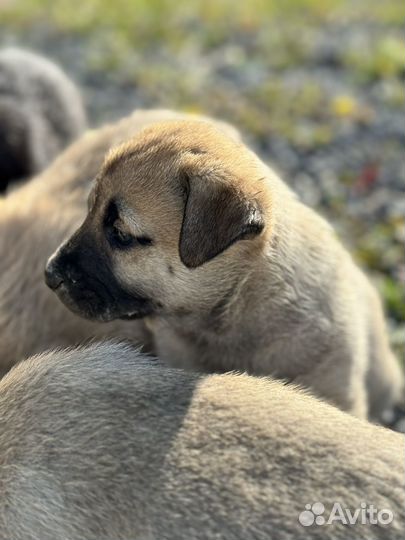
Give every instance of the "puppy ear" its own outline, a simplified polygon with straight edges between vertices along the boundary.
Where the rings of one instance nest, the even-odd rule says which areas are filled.
[[[186,202],[180,238],[179,252],[182,261],[188,268],[195,268],[212,259],[234,243],[239,240],[251,238],[259,234],[264,229],[264,220],[261,208],[256,200],[239,191],[234,187],[218,181],[213,181],[207,177],[195,176],[186,178]]]

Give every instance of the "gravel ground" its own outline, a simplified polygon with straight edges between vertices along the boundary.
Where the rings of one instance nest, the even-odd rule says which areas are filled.
[[[143,48],[125,47],[117,52],[102,33],[85,34],[59,33],[52,26],[36,23],[24,28],[0,27],[0,45],[26,46],[57,60],[82,88],[92,124],[97,125],[124,115],[137,107],[171,107],[216,115],[232,122],[244,132],[248,141],[264,159],[272,164],[295,189],[305,202],[319,210],[333,222],[344,240],[375,281],[385,299],[393,344],[402,357],[405,340],[405,269],[402,245],[405,239],[404,209],[405,167],[403,153],[405,142],[403,45],[400,27],[360,21],[345,24],[327,21],[323,24],[308,28],[285,27],[281,24],[255,32],[241,32],[217,40],[215,46],[204,44],[201,38],[203,29],[195,22],[189,26],[194,37],[174,52],[171,47],[147,45]],[[386,421],[405,432],[405,411],[399,411],[395,416]]]

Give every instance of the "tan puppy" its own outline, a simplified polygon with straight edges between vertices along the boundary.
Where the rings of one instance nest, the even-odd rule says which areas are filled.
[[[19,364],[0,383],[0,540],[262,540],[332,539],[403,539],[405,534],[404,439],[401,435],[359,420],[280,382],[234,374],[204,376],[188,371],[165,369],[122,345],[104,344],[74,351],[49,353]],[[307,526],[314,517],[305,507],[316,502],[324,505],[323,519],[328,521],[335,503],[340,505],[347,521],[347,508],[356,517],[354,525],[343,524],[339,517],[329,524]]]
[[[85,135],[67,150],[44,172],[26,185],[0,200],[0,376],[18,360],[51,347],[72,345],[92,337],[113,336],[126,336],[138,341],[142,324],[118,322],[107,325],[98,325],[75,316],[63,306],[45,285],[43,279],[43,270],[47,259],[61,242],[78,227],[85,215],[90,184],[101,164],[105,153],[113,146],[134,135],[145,126],[162,119],[191,117],[169,111],[138,111],[126,119]],[[236,131],[225,123],[220,126],[233,136],[237,137]],[[146,339],[142,332],[142,342]]]
[[[369,396],[371,416],[375,417],[399,398],[404,379],[389,347],[380,303],[373,288],[338,241],[331,227],[313,211],[302,204],[288,188],[249,149],[203,122],[170,121],[155,125],[108,155],[89,200],[89,214],[80,229],[57,251],[48,264],[46,274],[47,283],[74,312],[93,320],[108,321],[113,319],[146,317],[154,336],[156,354],[173,365],[214,371],[245,370],[254,374],[269,374],[312,388],[317,395],[363,418],[368,413],[366,383],[372,390]]]

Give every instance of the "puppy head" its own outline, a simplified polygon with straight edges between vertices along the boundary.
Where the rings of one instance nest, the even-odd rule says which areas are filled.
[[[100,320],[141,317],[153,314],[170,315],[212,308],[229,290],[234,280],[241,277],[263,246],[270,201],[265,184],[265,173],[262,163],[242,145],[230,139],[206,122],[170,121],[149,127],[135,139],[121,146],[109,154],[96,180],[89,198],[89,212],[82,226],[51,258],[46,269],[46,282],[71,309],[84,316]]]

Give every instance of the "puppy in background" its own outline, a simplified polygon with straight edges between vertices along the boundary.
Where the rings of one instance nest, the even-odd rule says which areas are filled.
[[[46,353],[19,364],[0,383],[0,540],[138,540],[247,540],[268,539],[295,540],[299,538],[334,540],[356,538],[400,540],[405,534],[404,451],[403,436],[352,417],[296,389],[276,381],[234,374],[204,375],[160,366],[125,346],[108,343],[76,350]],[[325,520],[336,502],[353,512],[362,511],[367,523],[344,524],[338,521],[324,526],[302,526],[299,519],[306,506],[317,501],[323,502]],[[360,505],[365,502],[375,508],[374,521],[381,510],[384,522],[373,523]]]
[[[0,199],[0,376],[20,359],[53,347],[63,347],[80,343],[91,338],[102,338],[107,336],[124,337],[147,345],[149,338],[142,321],[118,321],[105,325],[83,320],[64,307],[44,283],[43,270],[47,260],[60,243],[78,227],[85,217],[88,193],[93,179],[102,163],[105,153],[113,146],[133,136],[147,125],[167,119],[193,118],[193,116],[162,110],[138,110],[125,119],[97,130],[88,132],[62,154],[49,168],[32,180]],[[227,124],[216,122],[219,127],[235,138],[239,137],[237,131]]]
[[[83,224],[54,254],[46,267],[46,282],[68,307],[78,314],[95,321],[110,321],[115,319],[143,318],[152,333],[156,354],[171,365],[209,371],[241,370],[256,375],[272,375],[311,389],[315,394],[360,417],[377,418],[400,397],[403,387],[403,376],[389,346],[380,300],[372,286],[337,239],[328,223],[300,201],[279,178],[246,147],[204,122],[168,121],[153,126],[108,154],[89,197],[89,212]]]
[[[50,61],[29,51],[11,48],[0,50],[0,192],[4,192],[10,183],[28,178],[42,170],[71,142],[80,135],[86,125],[86,117],[79,91],[62,70]]]

